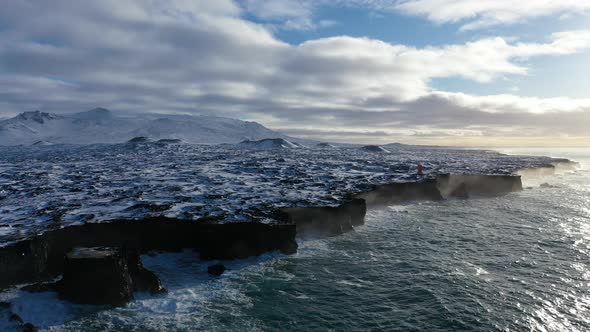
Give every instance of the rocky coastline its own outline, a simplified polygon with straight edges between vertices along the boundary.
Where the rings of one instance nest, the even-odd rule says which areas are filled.
[[[386,205],[414,201],[435,201],[444,199],[495,196],[523,190],[522,176],[549,176],[555,174],[556,170],[569,170],[577,167],[574,162],[561,160],[555,164],[542,167],[517,170],[512,175],[460,174],[447,174],[426,176],[416,181],[398,182],[370,186],[367,191],[349,194],[339,206],[295,207],[282,208],[275,212],[278,220],[272,224],[253,222],[218,223],[214,221],[206,222],[194,222],[172,218],[156,217],[133,220],[114,220],[103,223],[90,223],[49,231],[0,248],[0,290],[27,284],[22,290],[33,292],[55,291],[63,299],[75,303],[120,306],[132,300],[134,291],[147,291],[153,294],[166,292],[157,275],[143,267],[140,255],[153,252],[176,252],[186,249],[193,249],[202,260],[240,259],[273,251],[289,254],[297,253],[297,241],[312,237],[334,236],[352,231],[356,227],[364,224],[367,210]],[[34,325],[20,321],[21,327],[34,330]],[[210,273],[216,275],[223,273],[223,269],[211,269]],[[4,303],[5,307],[10,308],[10,303]]]

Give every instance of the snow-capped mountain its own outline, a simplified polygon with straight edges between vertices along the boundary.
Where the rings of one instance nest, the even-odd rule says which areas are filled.
[[[103,108],[96,108],[89,111],[65,115],[60,115],[38,111],[22,113],[12,118],[0,121],[0,145],[14,145],[23,144],[28,145],[41,141],[55,144],[66,143],[81,144],[104,143],[118,143],[125,142],[135,137],[143,136],[154,140],[163,139],[177,139],[191,143],[217,144],[222,143],[236,143],[246,140],[259,140],[269,138],[290,138],[267,128],[257,123],[227,118],[211,116],[170,115],[158,114],[133,114],[119,115]]]

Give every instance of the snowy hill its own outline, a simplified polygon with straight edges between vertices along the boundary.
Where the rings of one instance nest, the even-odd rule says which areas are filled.
[[[360,148],[360,150],[362,150],[368,152],[386,153],[390,153],[390,151],[386,149],[381,146],[373,145],[368,145]]]
[[[316,144],[316,148],[327,149],[332,149],[337,148],[336,146],[330,143],[323,142]]]
[[[132,114],[120,115],[103,108],[97,108],[89,111],[65,115],[60,115],[38,111],[22,113],[10,119],[0,120],[0,145],[17,145],[22,144],[29,145],[40,141],[56,144],[66,143],[81,144],[104,143],[120,143],[125,142],[135,137],[147,137],[154,140],[171,139],[192,143],[216,144],[223,143],[236,143],[246,140],[259,140],[269,138],[290,138],[267,128],[257,123],[227,118],[208,116],[173,115],[155,114]]]
[[[302,145],[297,143],[292,142],[281,138],[276,138],[272,139],[263,139],[258,141],[254,141],[248,140],[238,143],[238,147],[257,149],[265,150],[282,149],[294,149],[302,147]]]

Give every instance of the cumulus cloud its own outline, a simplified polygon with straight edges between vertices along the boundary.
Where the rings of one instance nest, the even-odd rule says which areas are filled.
[[[125,111],[146,111],[180,113],[208,113],[256,120],[268,125],[316,138],[322,133],[329,137],[377,139],[375,133],[385,133],[384,139],[401,135],[427,136],[428,132],[459,136],[506,135],[500,128],[517,128],[522,134],[533,135],[573,132],[582,133],[553,123],[557,117],[572,120],[567,122],[577,129],[587,119],[589,100],[526,98],[511,95],[479,96],[433,91],[429,83],[436,78],[458,77],[478,82],[489,82],[507,75],[527,75],[526,58],[572,54],[590,48],[590,31],[572,31],[553,34],[544,42],[528,42],[502,38],[485,38],[464,44],[419,48],[371,39],[342,36],[312,40],[296,45],[290,45],[276,38],[269,27],[246,20],[244,6],[228,0],[209,1],[113,0],[78,2],[55,0],[50,3],[17,1],[3,6],[0,16],[5,28],[0,31],[0,116],[36,109],[58,112],[78,111],[99,106]],[[259,15],[270,17],[288,17],[290,11],[277,7],[259,9]]]
[[[395,2],[375,0],[377,1],[368,1],[369,4],[384,6],[395,9],[408,14],[423,16],[436,23],[464,23],[462,29],[467,30],[478,29],[498,25],[512,24],[525,21],[529,19],[551,15],[564,15],[586,13],[590,12],[590,2],[577,0],[522,0],[517,3],[511,0],[456,0],[452,1],[444,0],[400,0]]]

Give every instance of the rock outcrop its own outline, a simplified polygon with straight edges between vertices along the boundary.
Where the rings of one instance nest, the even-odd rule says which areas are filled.
[[[374,145],[368,145],[360,148],[360,150],[368,152],[385,153],[391,153],[390,151],[380,146]]]
[[[127,143],[135,144],[144,143],[149,143],[154,141],[150,138],[142,136],[137,136],[139,137],[135,137],[129,140],[128,141]]]
[[[297,249],[295,225],[272,225],[257,223],[241,223],[211,224],[164,218],[152,218],[140,220],[119,220],[106,223],[73,226],[47,232],[38,236],[0,248],[0,289],[21,283],[41,281],[56,277],[64,272],[64,256],[74,247],[118,247],[143,253],[155,250],[173,252],[191,248],[198,252],[202,259],[233,259],[249,257],[276,250],[289,254],[295,253]]]
[[[31,323],[24,321],[19,315],[12,311],[12,307],[11,303],[7,302],[0,302],[0,310],[7,310],[7,316],[8,320],[13,324],[12,328],[17,331],[28,332],[37,332],[39,331],[37,327]],[[0,312],[0,317],[2,317],[2,312]],[[6,328],[8,326],[3,326]]]
[[[134,249],[123,249],[124,255],[125,253],[128,270],[132,280],[133,290],[135,292],[147,291],[153,294],[165,293],[167,290],[163,286],[158,276],[153,272],[145,268],[142,263],[139,251]]]
[[[238,146],[246,148],[266,150],[283,149],[294,149],[302,147],[299,143],[292,142],[282,138],[270,138],[268,139],[264,139],[256,141],[245,140],[239,143]]]
[[[178,144],[187,143],[181,139],[176,139],[172,138],[170,139],[160,139],[155,143],[162,144]]]
[[[112,248],[76,248],[66,254],[62,279],[57,283],[55,288],[60,297],[71,302],[81,304],[106,305],[121,306],[133,299],[133,283],[125,255],[120,249]]]
[[[316,145],[317,148],[327,149],[331,149],[336,148],[336,146],[332,144],[324,142],[321,142],[317,144]]]
[[[123,248],[101,247],[86,248],[78,247],[69,251],[64,258],[62,278],[58,282],[46,283],[38,283],[22,287],[22,290],[33,293],[53,291],[58,293],[61,298],[74,303],[85,304],[122,306],[133,298],[133,292],[146,291],[155,294],[166,292],[156,274],[146,269],[143,265],[138,251]]]
[[[396,203],[408,201],[433,200],[439,200],[443,199],[437,185],[437,181],[433,179],[427,179],[422,181],[412,182],[400,182],[374,186],[370,191],[356,195],[355,198],[364,199],[368,206],[376,206]]]
[[[354,199],[337,207],[297,207],[280,209],[286,216],[284,220],[297,226],[297,235],[305,237],[310,236],[331,236],[341,234],[352,230],[356,226],[363,224],[367,208],[410,201],[436,201],[451,197],[457,197],[466,198],[473,195],[501,195],[511,192],[523,190],[520,176],[504,175],[443,175],[435,178],[429,178],[413,182],[402,182],[380,185],[376,185],[369,191],[353,195]]]
[[[492,196],[503,195],[512,192],[523,190],[521,177],[514,175],[476,175],[472,174],[454,175],[442,175],[437,177],[436,182],[441,195],[445,198],[450,197],[454,197],[485,196]]]
[[[524,169],[520,169],[514,172],[517,175],[519,175],[526,179],[535,178],[539,178],[543,177],[552,176],[559,172],[563,172],[575,170],[580,166],[579,163],[575,162],[565,159],[556,159],[552,162],[542,167],[530,168]]]
[[[215,264],[208,266],[208,273],[215,276],[220,276],[226,271],[226,267],[222,264]]]
[[[287,217],[288,222],[297,225],[297,235],[305,237],[312,236],[331,236],[341,234],[353,230],[353,226],[358,226],[364,224],[364,218],[366,214],[366,202],[362,199],[355,199],[336,207],[303,207],[285,208],[281,210]]]

